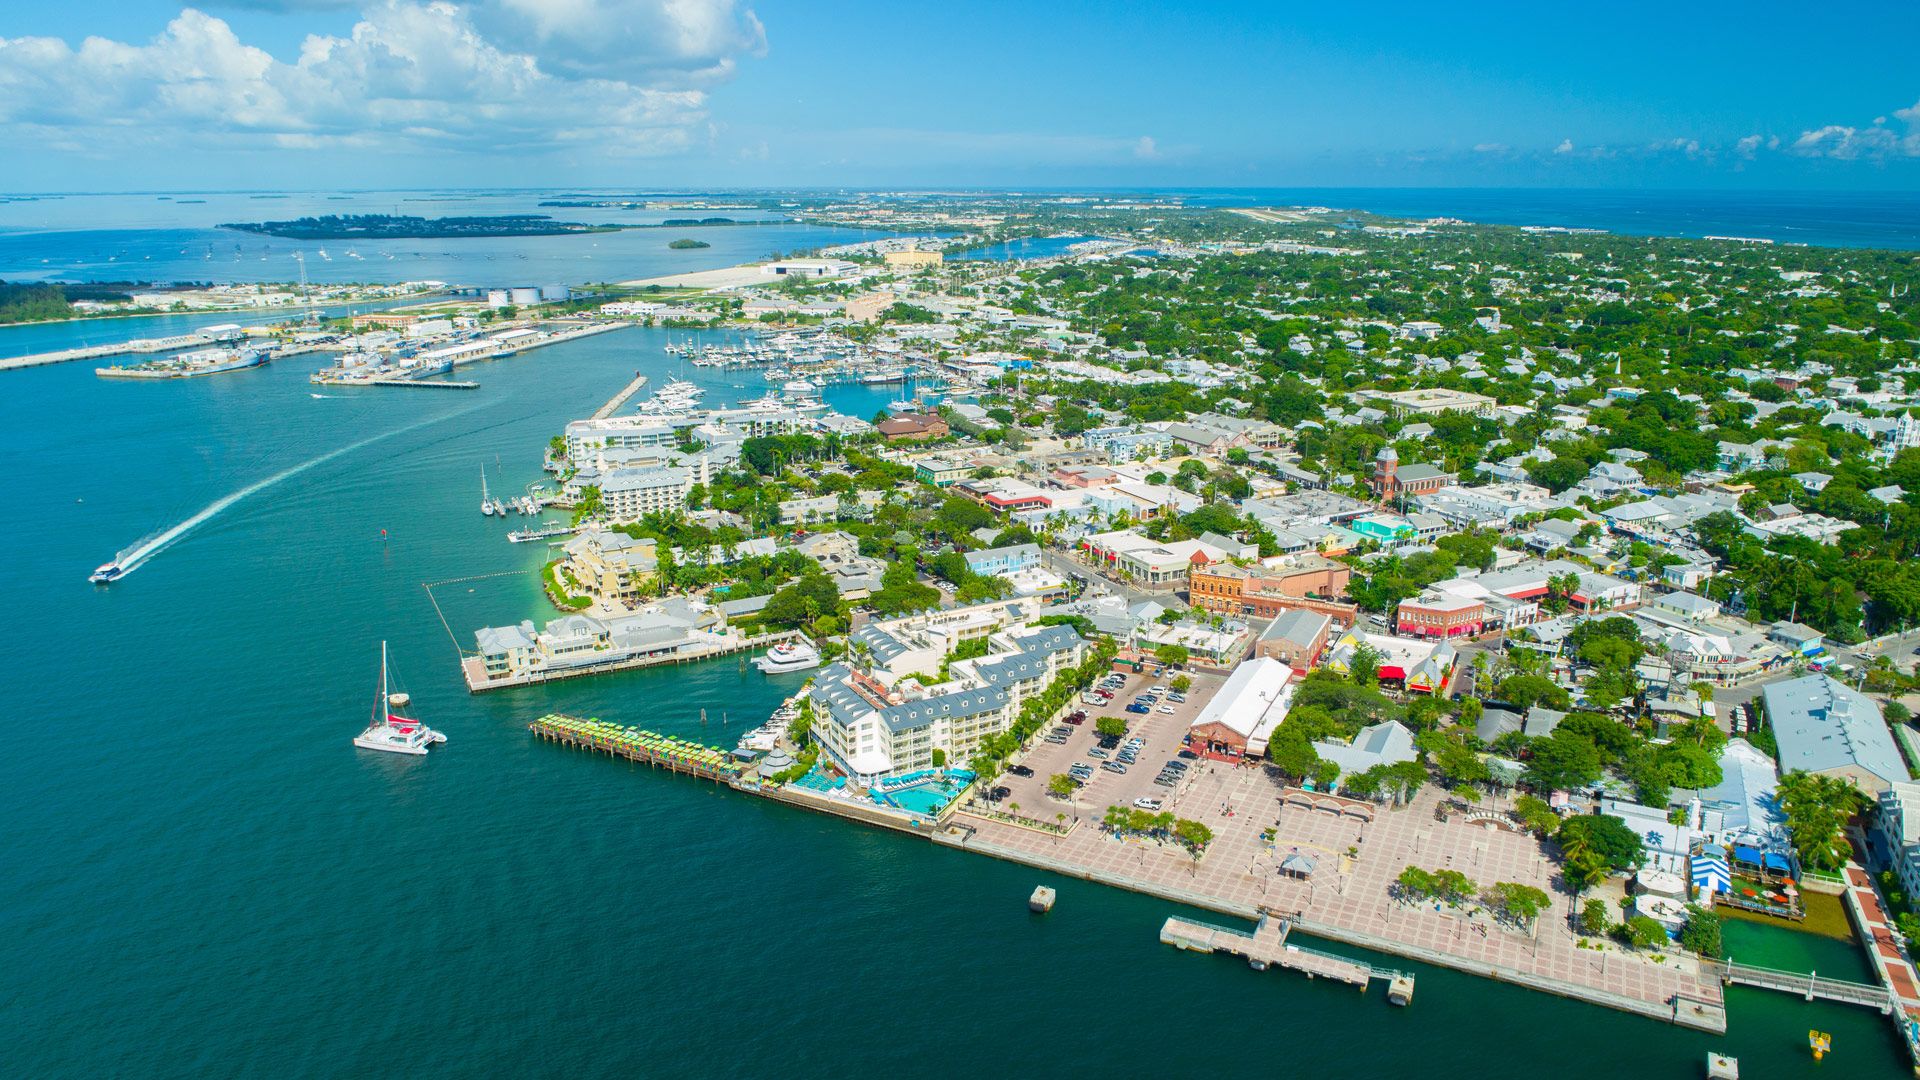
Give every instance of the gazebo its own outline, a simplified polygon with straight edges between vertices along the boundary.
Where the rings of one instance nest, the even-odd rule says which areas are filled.
[[[1310,856],[1297,852],[1293,852],[1286,856],[1279,865],[1279,874],[1301,880],[1309,879],[1317,871],[1317,862]]]

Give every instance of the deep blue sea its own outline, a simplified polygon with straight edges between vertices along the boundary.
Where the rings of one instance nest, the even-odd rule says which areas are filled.
[[[1269,1077],[1285,1074],[1528,1077],[1564,1072],[1691,1080],[1709,1048],[1738,1054],[1751,1076],[1896,1076],[1904,1071],[1891,1030],[1877,1013],[1735,990],[1732,1033],[1721,1039],[1419,965],[1418,1000],[1403,1011],[1345,989],[1168,949],[1156,939],[1169,904],[947,850],[532,740],[524,722],[557,709],[728,743],[795,688],[729,660],[469,697],[455,672],[456,650],[421,583],[500,574],[435,590],[459,643],[487,621],[546,616],[532,576],[542,552],[504,541],[507,525],[474,512],[480,467],[498,493],[538,479],[539,447],[568,420],[589,413],[639,369],[661,379],[681,372],[661,330],[629,329],[466,369],[476,392],[332,391],[316,400],[306,376],[325,359],[305,356],[215,378],[150,383],[97,380],[86,363],[0,373],[0,459],[8,463],[10,526],[0,531],[0,604],[17,622],[0,711],[16,735],[0,763],[0,1068],[6,1077],[759,1076]],[[357,752],[349,743],[368,713],[383,638],[420,713],[451,741],[423,760]],[[86,573],[121,548],[256,483],[285,475],[213,516],[108,590],[87,585]],[[688,367],[714,401],[758,395],[762,386]],[[865,416],[896,391],[830,390],[843,410]],[[1837,1052],[1817,1068],[1803,1049],[1809,1026],[1833,1032]],[[1052,915],[1030,917],[1024,899],[1043,880],[1062,892]]]

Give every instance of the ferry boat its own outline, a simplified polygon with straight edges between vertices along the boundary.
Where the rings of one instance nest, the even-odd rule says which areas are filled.
[[[407,693],[390,691],[387,645],[383,640],[380,683],[372,720],[368,728],[352,740],[358,748],[425,756],[430,746],[446,743],[446,735],[434,731],[418,721],[395,712],[411,704]]]
[[[819,666],[822,657],[812,646],[804,642],[784,642],[773,647],[765,654],[754,661],[756,667],[764,673],[771,675],[810,669]]]

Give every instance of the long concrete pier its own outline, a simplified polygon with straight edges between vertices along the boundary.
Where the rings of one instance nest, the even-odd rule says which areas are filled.
[[[591,419],[600,420],[610,417],[629,401],[636,393],[647,385],[648,377],[636,373],[635,378],[618,393],[592,414]]]
[[[89,346],[0,359],[0,370],[9,370],[130,354],[149,354],[206,345],[211,340],[199,334],[185,334],[159,338],[138,339],[109,345]]]

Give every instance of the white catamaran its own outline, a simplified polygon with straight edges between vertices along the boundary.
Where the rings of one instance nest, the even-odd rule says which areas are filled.
[[[396,711],[404,709],[411,703],[407,694],[390,690],[387,645],[383,640],[380,681],[371,722],[368,728],[353,740],[355,747],[389,752],[424,755],[431,745],[446,743],[446,736]]]

